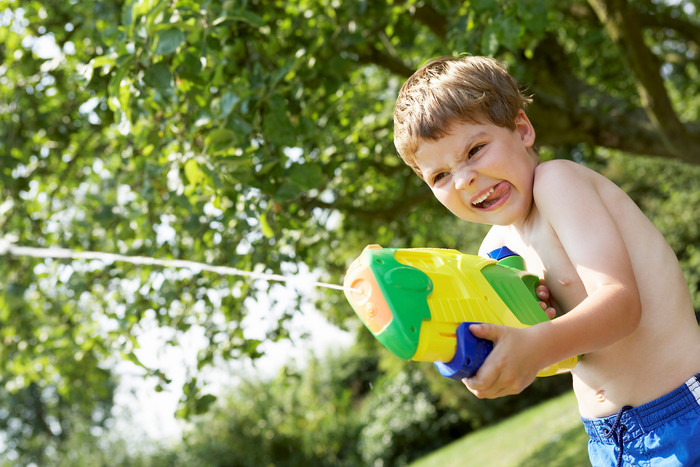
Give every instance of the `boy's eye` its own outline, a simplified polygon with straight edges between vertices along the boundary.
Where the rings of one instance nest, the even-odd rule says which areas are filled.
[[[447,176],[447,174],[446,172],[442,172],[435,175],[432,180],[432,184],[434,185],[437,183],[446,176]]]
[[[471,157],[473,156],[481,150],[484,146],[483,144],[479,144],[481,145],[474,146],[469,152],[469,156]]]

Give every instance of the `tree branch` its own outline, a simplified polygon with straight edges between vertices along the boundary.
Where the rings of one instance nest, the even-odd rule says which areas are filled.
[[[527,110],[537,130],[538,143],[555,146],[565,144],[585,143],[615,149],[634,154],[642,154],[667,158],[678,158],[660,139],[658,131],[650,124],[645,112],[641,109],[625,112],[605,112],[610,106],[602,105],[590,108],[577,107],[573,113],[570,109],[563,108],[562,101],[551,95],[537,91],[535,103]],[[686,158],[687,162],[700,164],[700,157],[691,154]]]
[[[395,74],[407,78],[416,70],[402,61],[382,31],[376,33],[378,34],[379,42],[383,44],[386,51],[382,51],[374,46],[374,41],[368,41],[369,47],[368,52],[363,53],[359,53],[360,62],[376,64],[390,71]],[[411,9],[412,17],[430,29],[439,39],[444,41],[447,36],[447,21],[445,17],[431,6],[432,5],[424,4]]]
[[[416,7],[413,17],[426,26],[441,40],[445,40],[447,33],[447,22],[446,18],[429,4],[426,3]]]
[[[700,25],[694,24],[686,18],[678,17],[678,15],[670,13],[669,8],[663,6],[663,4],[652,4],[649,8],[654,8],[654,12],[642,12],[638,13],[639,21],[642,27],[647,28],[669,29],[674,31],[680,36],[688,41],[693,42],[696,46],[700,46]]]
[[[669,148],[662,140],[659,130],[650,122],[646,111],[641,108],[630,108],[629,102],[602,92],[578,79],[569,67],[566,53],[553,35],[548,35],[538,45],[529,67],[533,72],[531,89],[535,95],[534,103],[528,108],[528,114],[537,130],[538,143],[546,145],[577,144],[582,142],[636,154],[643,154],[668,158],[679,158],[678,154]],[[700,152],[684,154],[684,161],[700,165]],[[695,138],[700,138],[700,127],[687,125],[686,131]],[[597,105],[584,106],[580,104],[580,96],[586,96],[589,101]]]
[[[360,63],[377,65],[397,75],[405,77],[409,77],[415,70],[406,64],[397,57],[380,50],[369,40],[367,46],[367,51],[357,51]]]
[[[656,58],[645,44],[638,13],[624,0],[587,0],[622,53],[626,57],[634,76],[642,103],[651,122],[658,131],[664,143],[677,158],[690,162],[694,159],[693,155],[700,152],[700,142],[690,136],[673,108],[659,71],[660,66]]]

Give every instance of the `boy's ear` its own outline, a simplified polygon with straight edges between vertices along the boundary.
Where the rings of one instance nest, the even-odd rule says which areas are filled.
[[[526,147],[530,147],[534,144],[535,140],[535,131],[533,126],[530,121],[525,112],[521,109],[515,119],[516,130],[517,130],[522,140]]]

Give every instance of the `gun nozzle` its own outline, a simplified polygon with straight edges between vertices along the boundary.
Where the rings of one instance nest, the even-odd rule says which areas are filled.
[[[350,294],[353,301],[359,305],[366,303],[370,298],[372,292],[372,288],[370,283],[363,279],[358,279],[353,281],[350,287]]]

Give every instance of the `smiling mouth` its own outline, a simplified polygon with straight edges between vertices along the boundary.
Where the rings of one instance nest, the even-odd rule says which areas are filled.
[[[508,185],[504,182],[501,182],[488,190],[472,202],[473,206],[480,209],[487,209],[492,206],[499,202],[509,191]]]

